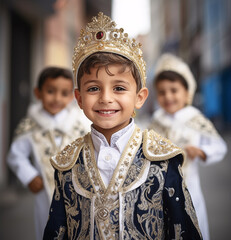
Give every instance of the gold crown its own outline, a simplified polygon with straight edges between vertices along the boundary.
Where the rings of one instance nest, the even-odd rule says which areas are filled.
[[[82,62],[89,56],[94,53],[99,52],[104,52],[115,53],[125,57],[132,61],[138,69],[141,79],[142,87],[145,87],[146,81],[146,64],[144,60],[141,48],[141,44],[136,42],[136,40],[128,38],[128,34],[124,33],[124,29],[122,28],[119,29],[115,28],[116,24],[111,18],[105,15],[101,12],[99,12],[97,17],[93,17],[91,22],[87,24],[86,29],[81,29],[77,44],[74,49],[73,59],[72,63],[75,80],[75,88],[77,88],[77,78],[78,70]]]

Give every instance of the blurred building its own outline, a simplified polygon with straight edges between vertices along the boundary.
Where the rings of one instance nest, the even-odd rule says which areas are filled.
[[[231,95],[229,94],[231,87],[231,53],[230,49],[231,39],[231,2],[228,0],[167,0],[159,1],[152,1],[152,31],[150,35],[153,40],[153,57],[150,58],[154,68],[156,60],[162,52],[171,52],[183,58],[189,65],[196,78],[198,86],[197,92],[194,103],[198,107],[211,119],[220,126],[229,126],[231,122],[231,111],[230,113]]]

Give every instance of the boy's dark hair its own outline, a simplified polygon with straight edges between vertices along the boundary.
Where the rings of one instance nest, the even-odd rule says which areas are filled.
[[[167,80],[166,79],[172,82],[176,82],[177,81],[181,83],[187,91],[188,89],[188,84],[183,76],[177,73],[178,72],[170,71],[164,71],[160,73],[155,77],[154,82],[154,87],[156,87],[159,82],[163,80]]]
[[[98,75],[98,72],[101,67],[105,67],[105,71],[106,71],[108,75],[113,76],[113,74],[108,70],[109,65],[114,64],[120,64],[121,68],[120,73],[123,73],[127,66],[131,71],[132,75],[134,78],[137,84],[137,91],[138,91],[142,88],[140,75],[136,67],[132,61],[120,55],[113,53],[102,52],[98,52],[91,55],[84,60],[80,66],[78,71],[77,80],[77,86],[79,90],[80,88],[80,80],[84,73],[91,74],[90,69],[94,67],[98,67],[97,73]]]
[[[45,82],[48,78],[50,78],[54,79],[59,77],[63,77],[67,79],[69,79],[73,81],[73,77],[72,73],[69,69],[58,67],[48,67],[43,70],[42,71],[39,76],[38,79],[37,87],[41,90]]]

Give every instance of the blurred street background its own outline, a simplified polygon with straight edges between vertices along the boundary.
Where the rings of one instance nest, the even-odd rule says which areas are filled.
[[[183,58],[189,65],[197,81],[198,86],[193,105],[199,108],[214,124],[227,143],[229,148],[226,156],[223,162],[201,169],[201,181],[207,205],[210,226],[211,240],[229,239],[231,235],[231,222],[229,218],[231,211],[230,203],[231,199],[231,155],[230,151],[231,143],[231,38],[231,0],[225,0],[70,0],[0,0],[0,7],[0,240],[9,240],[17,239],[34,240],[33,197],[28,190],[24,189],[6,165],[6,157],[16,126],[25,115],[30,102],[34,101],[33,90],[39,73],[45,67],[52,65],[72,68],[72,58],[73,50],[81,28],[101,11],[116,21],[118,27],[122,27],[133,37],[142,43],[144,56],[147,64],[147,85],[150,91],[148,100],[143,108],[136,114],[139,121],[148,122],[157,106],[152,86],[156,60],[163,52],[171,52]]]

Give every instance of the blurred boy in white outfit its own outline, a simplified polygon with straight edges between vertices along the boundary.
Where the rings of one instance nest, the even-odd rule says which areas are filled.
[[[38,84],[34,91],[35,95],[40,103],[33,104],[29,107],[27,116],[20,122],[15,132],[15,137],[12,143],[8,154],[7,161],[9,166],[24,186],[28,187],[35,197],[35,221],[36,239],[41,240],[44,228],[48,218],[49,208],[53,192],[55,187],[53,178],[54,172],[49,160],[51,156],[59,151],[74,139],[81,136],[87,132],[90,128],[89,122],[79,109],[72,105],[78,105],[73,103],[73,88],[72,73],[67,69],[56,67],[48,67],[43,70],[40,75],[38,80]]]
[[[199,173],[199,163],[205,165],[221,161],[225,156],[227,149],[226,144],[216,130],[211,122],[203,116],[201,112],[191,105],[196,87],[196,82],[187,64],[177,57],[171,54],[164,54],[157,63],[154,81],[154,87],[156,91],[158,103],[159,103],[160,107],[153,115],[153,119],[149,128],[154,130],[166,137],[185,150],[187,156],[187,160],[183,166],[183,171],[188,188],[191,195],[198,219],[203,238],[205,240],[209,240],[209,230],[205,203],[200,184]]]

